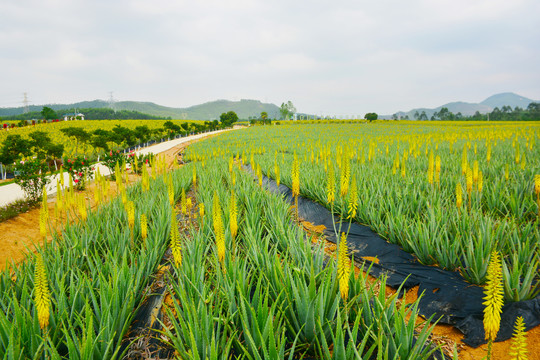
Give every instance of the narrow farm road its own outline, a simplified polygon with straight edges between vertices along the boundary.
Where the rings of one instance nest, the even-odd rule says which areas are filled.
[[[39,217],[40,209],[37,208],[0,223],[0,270],[8,267],[12,264],[24,260],[27,255],[28,251],[34,251],[35,246],[44,243],[40,236],[39,225]],[[145,154],[151,153],[164,155],[167,160],[167,164],[171,167],[176,158],[178,153],[190,144],[201,140],[205,138],[216,136],[225,131],[231,130],[221,130],[177,139],[157,144],[140,150],[136,153]],[[0,187],[0,205],[8,203],[24,196],[22,190],[16,184],[11,184]],[[51,216],[51,226],[58,229],[64,225],[66,220],[65,215],[58,219],[54,217],[56,185],[56,179],[54,179],[52,189],[47,189],[49,197],[48,203],[49,213]],[[92,181],[87,187],[84,193],[87,200],[92,204],[92,208],[94,208],[92,192],[93,194],[94,184]],[[116,184],[113,180],[111,186],[110,196],[116,196]],[[103,174],[108,174],[109,172],[105,166],[101,166],[99,171]],[[129,181],[132,182],[139,180],[139,176],[131,175]],[[64,176],[68,176],[66,172]]]

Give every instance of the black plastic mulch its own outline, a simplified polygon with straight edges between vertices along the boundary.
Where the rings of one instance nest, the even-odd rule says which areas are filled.
[[[446,271],[436,267],[423,265],[412,255],[406,252],[399,246],[386,241],[368,227],[353,222],[346,243],[358,262],[367,261],[362,257],[377,257],[379,263],[372,263],[371,274],[378,277],[386,273],[388,285],[397,288],[403,283],[405,290],[419,285],[418,295],[423,293],[419,305],[419,313],[426,318],[433,316],[434,321],[440,318],[439,323],[453,325],[465,335],[462,342],[474,347],[486,343],[483,322],[483,288],[470,284],[457,272]],[[503,308],[500,329],[496,341],[503,341],[511,338],[514,323],[517,316],[522,316],[528,330],[540,325],[540,295],[531,300],[507,303]],[[298,197],[298,217],[317,225],[325,225],[324,234],[329,241],[336,243],[336,236],[333,231],[332,214],[322,205],[303,197]],[[263,175],[263,186],[270,191],[284,196],[284,200],[294,206],[294,201],[291,189],[284,185],[277,186],[275,181]],[[334,221],[339,224],[340,218],[334,215]]]

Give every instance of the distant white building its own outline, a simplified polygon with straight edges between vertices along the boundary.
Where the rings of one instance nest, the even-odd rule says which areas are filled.
[[[85,120],[85,115],[81,113],[69,113],[63,115],[64,121],[77,120]]]

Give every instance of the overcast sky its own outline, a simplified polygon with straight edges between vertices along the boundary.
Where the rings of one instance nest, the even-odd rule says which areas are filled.
[[[24,91],[32,104],[61,103],[107,98],[111,90],[116,100],[149,101],[168,106],[183,107],[217,99],[254,99],[279,104],[290,99],[299,111],[320,114],[362,114],[373,111],[383,115],[419,107],[435,107],[451,101],[479,102],[496,93],[512,92],[534,99],[540,99],[540,0],[398,0],[394,1],[244,0],[138,0],[1,0],[0,8],[0,107],[21,106]]]

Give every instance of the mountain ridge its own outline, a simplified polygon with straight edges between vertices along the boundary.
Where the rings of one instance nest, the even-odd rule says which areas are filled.
[[[444,107],[448,108],[449,111],[455,114],[460,113],[465,116],[473,116],[477,111],[483,114],[493,111],[496,107],[500,108],[504,106],[510,106],[513,110],[516,106],[525,109],[532,102],[539,102],[511,92],[505,92],[492,95],[478,103],[460,101],[450,102],[435,108],[415,108],[406,112],[404,111],[399,111],[394,114],[403,118],[407,116],[411,119],[415,119],[415,114],[417,111],[420,115],[424,110],[429,119],[435,112],[439,112]],[[392,115],[383,115],[379,117],[383,119],[388,119],[392,118]]]
[[[90,101],[85,101],[69,104],[55,104],[33,105],[29,106],[30,111],[41,111],[43,106],[51,107],[61,115],[61,109],[105,108],[110,107],[116,110],[130,110],[148,114],[159,117],[170,117],[174,119],[207,120],[218,119],[221,113],[234,110],[242,120],[251,117],[259,117],[261,112],[267,111],[269,118],[280,118],[279,107],[271,103],[264,103],[259,100],[245,99],[238,101],[233,101],[222,99],[207,102],[182,108],[162,106],[152,102],[136,101],[121,101],[110,103],[104,100],[97,99]],[[513,108],[517,107],[526,108],[530,102],[539,102],[511,92],[506,92],[493,95],[478,103],[459,101],[450,102],[435,108],[415,108],[406,112],[400,110],[394,114],[402,118],[406,116],[414,120],[415,111],[421,114],[424,110],[428,118],[445,107],[454,114],[460,113],[465,116],[475,115],[476,110],[484,114],[490,112],[496,107],[509,106]],[[14,107],[10,108],[0,108],[0,117],[18,115],[23,113],[24,107]],[[390,119],[394,115],[380,115],[380,119]]]
[[[43,106],[48,106],[60,113],[62,109],[82,108],[112,108],[116,110],[127,110],[136,111],[160,117],[170,117],[174,119],[205,120],[219,119],[220,113],[231,111],[235,111],[240,119],[247,119],[253,116],[259,117],[261,112],[266,111],[270,118],[279,118],[279,106],[269,103],[263,103],[259,100],[243,99],[239,101],[219,100],[211,101],[196,105],[184,108],[175,108],[156,104],[152,102],[132,101],[120,101],[112,103],[103,100],[97,99],[90,101],[85,101],[69,104],[55,104],[33,105],[29,106],[29,111],[41,111]],[[0,117],[18,115],[23,113],[24,107],[14,107],[12,108],[0,108]]]

